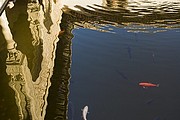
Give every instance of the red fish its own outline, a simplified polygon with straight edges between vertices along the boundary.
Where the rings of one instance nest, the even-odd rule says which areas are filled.
[[[153,87],[159,87],[159,84],[155,84],[147,82],[140,82],[139,85],[140,86],[144,87],[142,88]]]

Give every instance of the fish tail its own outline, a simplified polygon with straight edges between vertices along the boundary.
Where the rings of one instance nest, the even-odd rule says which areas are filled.
[[[157,84],[156,87],[159,87],[160,85],[161,84]]]

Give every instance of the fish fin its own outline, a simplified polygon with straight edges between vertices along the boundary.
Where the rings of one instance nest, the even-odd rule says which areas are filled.
[[[148,87],[144,86],[143,87],[144,89],[148,89]]]
[[[159,87],[160,85],[161,84],[157,84],[156,87]]]

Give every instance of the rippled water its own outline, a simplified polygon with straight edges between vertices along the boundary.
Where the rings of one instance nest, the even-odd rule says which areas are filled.
[[[72,33],[73,33],[74,37],[72,41],[72,58],[69,101],[73,104],[73,113],[72,111],[72,106],[69,113],[70,118],[77,120],[81,119],[81,109],[88,104],[90,113],[88,115],[87,119],[100,120],[176,120],[180,119],[179,113],[180,111],[180,104],[179,103],[180,97],[178,93],[179,89],[178,85],[180,76],[180,69],[179,68],[180,64],[179,47],[180,43],[179,24],[180,17],[179,15],[180,1],[128,1],[113,0],[111,1],[107,1],[105,5],[97,5],[81,6],[77,5],[75,8],[64,8],[65,13],[69,19],[75,20],[75,28]],[[160,88],[154,88],[144,89],[138,86],[140,81],[145,81],[160,84]]]
[[[104,119],[118,120],[122,119],[129,120],[135,119],[136,120],[152,120],[159,116],[162,119],[172,119],[179,120],[179,102],[180,98],[178,93],[179,89],[178,85],[179,83],[180,61],[179,50],[180,52],[179,43],[179,34],[172,30],[166,32],[153,34],[141,33],[128,33],[127,30],[115,28],[116,34],[108,33],[101,33],[85,29],[74,30],[73,33],[75,36],[73,40],[72,50],[73,50],[71,73],[70,96],[71,103],[74,103],[75,111],[74,119],[80,119],[81,113],[80,109],[85,105],[89,106],[90,113],[88,115],[89,119],[101,120]],[[142,81],[147,81],[160,84],[160,88],[155,88],[143,89],[137,85]],[[85,36],[93,36],[88,38]]]
[[[51,79],[51,86],[47,93],[47,106],[45,120],[82,120],[82,108],[87,105],[89,108],[88,120],[180,120],[180,96],[178,92],[180,89],[179,85],[180,73],[180,40],[180,0],[175,0],[171,1],[167,0],[104,0],[96,0],[86,1],[80,0],[68,1],[62,1],[63,5],[63,12],[60,27],[63,32],[59,34],[59,39],[56,51],[53,71]],[[28,26],[26,8],[24,2],[17,2],[20,8],[24,8],[22,12],[16,7],[14,16],[18,16],[13,19],[10,17],[13,24],[11,24],[13,34],[18,43],[18,49],[22,51],[27,57],[28,64],[33,80],[37,79],[44,69],[41,65],[45,56],[42,54],[48,50],[42,48],[45,43],[40,43],[43,41],[32,41],[32,37]],[[1,112],[0,117],[4,119],[18,120],[18,114],[24,104],[23,114],[29,119],[34,117],[30,111],[30,102],[27,98],[20,97],[19,100],[24,102],[21,107],[17,100],[16,92],[11,89],[6,71],[5,60],[7,51],[0,51],[1,71],[0,75],[1,81],[0,108]],[[155,83],[161,86],[145,89],[137,85],[142,81]],[[20,91],[25,97],[26,93],[21,84]],[[43,74],[42,78],[46,77],[50,72]],[[46,21],[48,26],[51,22]],[[21,22],[22,27],[18,27]]]

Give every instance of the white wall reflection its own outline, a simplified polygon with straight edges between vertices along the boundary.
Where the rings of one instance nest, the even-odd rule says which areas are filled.
[[[99,5],[106,6],[107,3],[110,2],[116,6],[117,4],[118,6],[118,3],[122,2],[122,1],[127,3],[128,6],[127,7],[127,8],[131,10],[132,9],[128,7],[129,6],[144,7],[157,6],[167,4],[174,4],[174,3],[180,7],[180,0],[63,0],[62,2],[62,6],[64,6],[64,5],[69,7],[70,8],[76,10],[80,10],[78,9],[74,6],[79,5],[83,7],[87,8],[87,5],[91,5],[95,4]],[[90,9],[89,6],[88,9]]]
[[[80,10],[74,7],[74,6],[79,5],[83,7],[87,7],[87,5],[91,5],[96,4],[101,5],[102,4],[104,0],[63,0],[62,3],[63,7],[65,5],[72,9]]]

